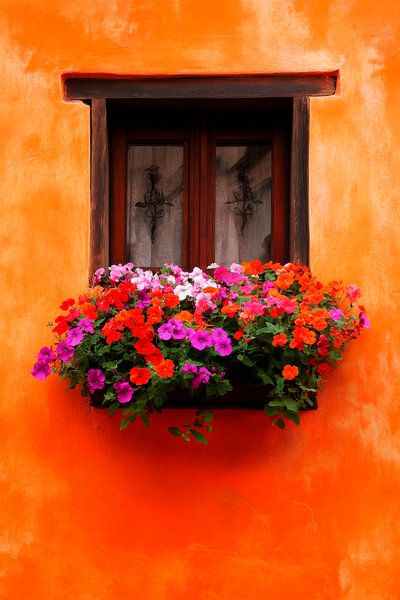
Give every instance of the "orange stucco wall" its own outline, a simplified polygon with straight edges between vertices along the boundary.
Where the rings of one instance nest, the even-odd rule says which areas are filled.
[[[398,195],[400,110],[398,43],[400,25],[398,0],[97,0],[1,0],[0,115],[2,330],[1,361],[0,598],[20,600],[115,600],[211,600],[300,599],[392,600],[400,597],[399,475],[400,471],[398,309],[400,290],[399,232],[400,206]],[[329,379],[317,412],[304,415],[301,429],[292,425],[282,432],[254,412],[220,412],[209,446],[186,445],[168,435],[166,426],[181,421],[178,411],[158,417],[149,430],[139,424],[120,433],[119,418],[88,408],[78,392],[68,392],[56,377],[39,384],[29,374],[37,349],[51,338],[46,326],[61,300],[81,291],[86,284],[89,204],[89,107],[62,101],[61,74],[67,72],[146,74],[322,71],[338,69],[342,79],[338,96],[311,100],[310,196],[311,260],[314,272],[322,279],[340,278],[360,284],[374,326],[347,350],[347,359]]]

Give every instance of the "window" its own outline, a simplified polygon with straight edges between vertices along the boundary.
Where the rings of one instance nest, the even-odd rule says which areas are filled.
[[[105,263],[130,261],[155,269],[165,262],[173,261],[187,267],[197,265],[204,267],[215,261],[223,264],[252,259],[308,262],[308,152],[309,96],[334,94],[336,86],[337,73],[323,74],[228,77],[189,77],[161,79],[64,78],[66,98],[84,100],[91,104],[91,230],[90,257],[92,270]]]
[[[188,268],[198,265],[204,268],[210,263],[229,264],[253,259],[286,261],[288,257],[288,240],[289,188],[288,184],[291,110],[290,103],[279,103],[279,108],[269,107],[257,108],[257,104],[247,102],[241,105],[225,103],[223,108],[209,102],[194,107],[184,102],[179,109],[163,107],[162,103],[150,110],[141,110],[117,104],[109,106],[109,117],[111,168],[111,262],[130,262],[155,269],[167,262],[174,262]]]

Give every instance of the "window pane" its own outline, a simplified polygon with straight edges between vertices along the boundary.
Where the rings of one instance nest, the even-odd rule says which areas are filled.
[[[271,145],[268,141],[260,144],[229,146],[217,146],[216,153],[216,230],[215,247],[216,251],[215,260],[218,264],[228,265],[232,263],[258,259],[265,261],[271,259]]]
[[[127,252],[129,261],[139,266],[158,267],[167,262],[174,262],[178,264],[182,262],[183,193],[183,147],[170,145],[148,146],[130,145],[128,150],[127,215]]]

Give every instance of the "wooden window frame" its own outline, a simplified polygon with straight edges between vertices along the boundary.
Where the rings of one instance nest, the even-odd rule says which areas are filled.
[[[336,72],[274,75],[154,77],[156,78],[98,76],[92,77],[72,74],[64,75],[63,80],[65,99],[72,101],[80,100],[90,104],[91,112],[91,158],[90,233],[89,265],[91,274],[97,267],[109,264],[110,249],[110,150],[107,112],[108,102],[115,100],[122,100],[145,103],[162,100],[167,102],[183,100],[195,102],[199,101],[266,100],[273,98],[292,98],[292,123],[290,156],[289,211],[289,261],[309,264],[309,233],[308,200],[310,97],[334,95],[336,91],[338,76]]]

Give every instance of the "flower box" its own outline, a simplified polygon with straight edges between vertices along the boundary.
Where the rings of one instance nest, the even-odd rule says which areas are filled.
[[[57,340],[53,347],[42,347],[32,373],[38,379],[45,379],[52,371],[68,381],[71,387],[81,386],[83,396],[90,396],[90,405],[107,409],[112,413],[122,407],[122,429],[140,416],[146,424],[153,414],[169,407],[197,408],[193,423],[171,428],[171,433],[187,440],[194,438],[206,444],[202,430],[212,430],[210,408],[243,408],[262,409],[282,429],[288,419],[299,425],[299,411],[317,408],[317,391],[321,388],[323,375],[340,358],[347,343],[369,325],[364,308],[357,303],[360,293],[357,286],[333,282],[323,286],[303,265],[265,263],[256,260],[229,268],[213,265],[213,276],[197,268],[188,273],[174,265],[167,265],[158,273],[134,268],[132,264],[114,266],[96,271],[92,287],[77,299],[68,299],[60,305],[64,313],[56,318],[53,327]]]

